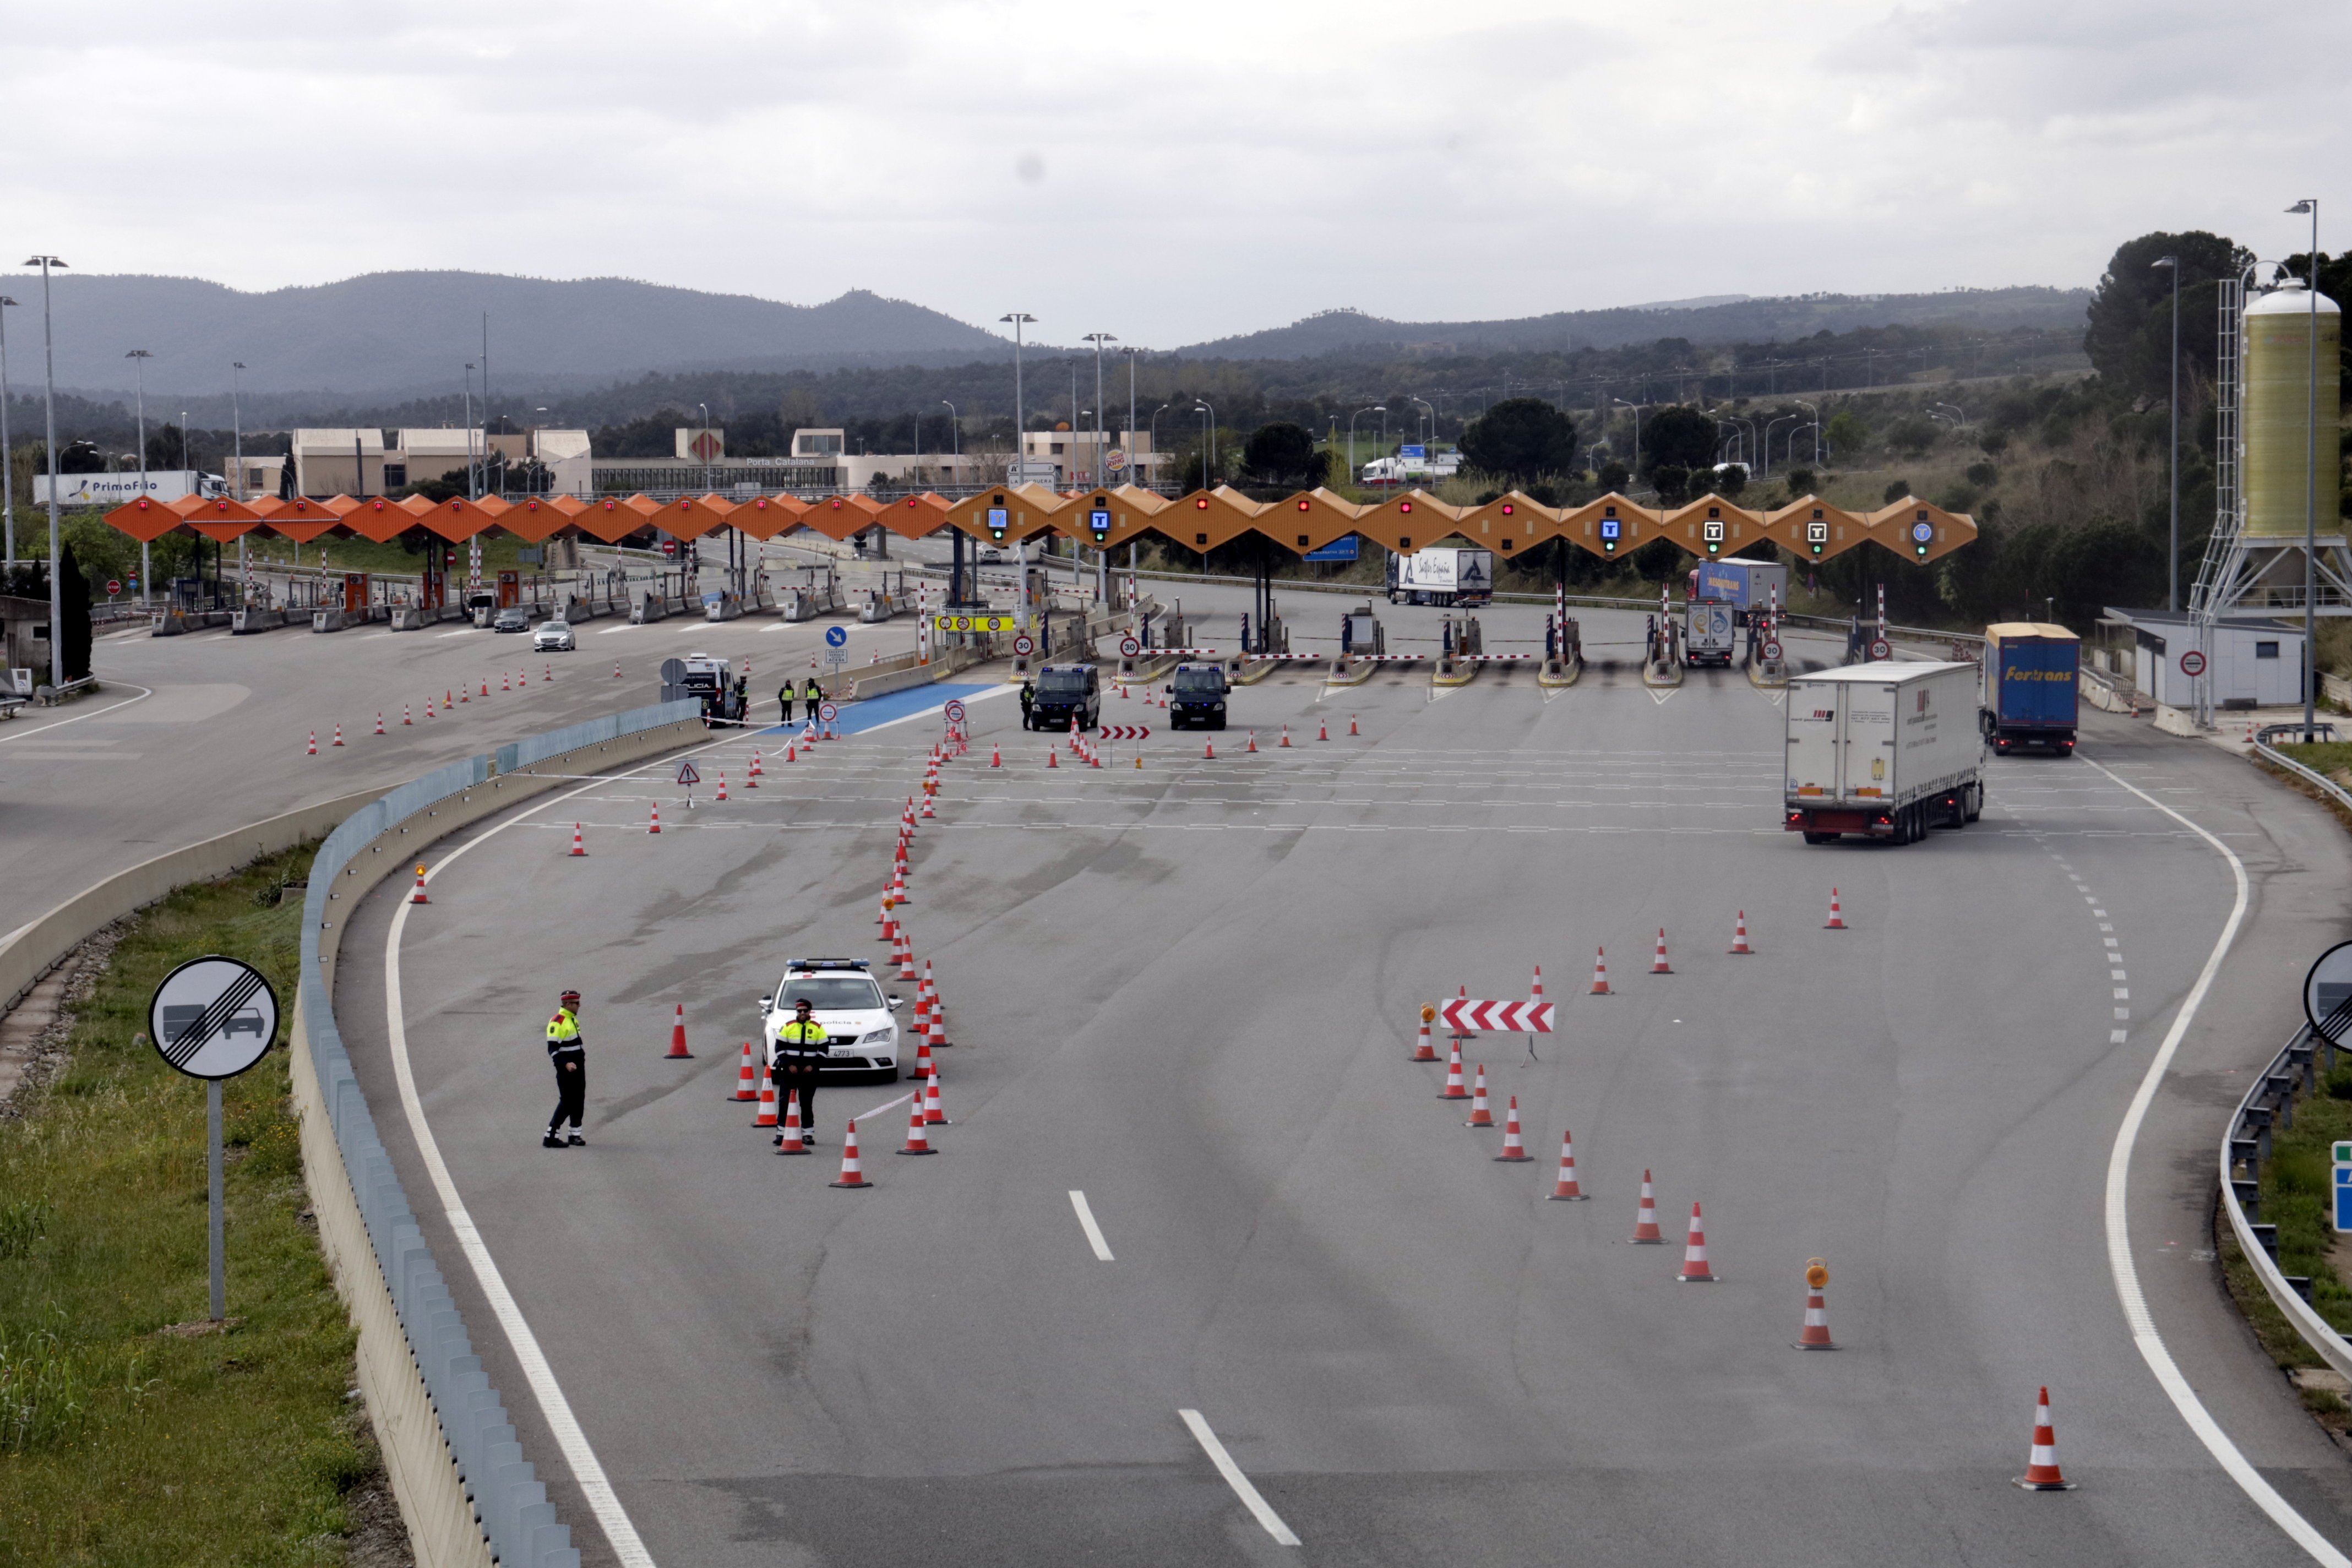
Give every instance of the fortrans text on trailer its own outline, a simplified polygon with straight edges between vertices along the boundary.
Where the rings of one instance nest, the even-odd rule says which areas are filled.
[[[2060,625],[2031,623],[2006,623],[1989,626],[1985,637],[1981,721],[1984,732],[1998,755],[2034,750],[2062,756],[2070,755],[2075,744],[2079,709],[2080,645],[2076,634]]]

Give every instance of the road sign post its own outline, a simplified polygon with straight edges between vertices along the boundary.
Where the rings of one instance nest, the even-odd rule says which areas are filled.
[[[2352,1231],[2352,1142],[2338,1141],[2333,1146],[2332,1221],[2334,1229],[2339,1233]]]
[[[177,1071],[206,1081],[209,1317],[217,1322],[226,1317],[222,1080],[249,1069],[265,1055],[276,1036],[279,1010],[273,989],[257,971],[236,959],[207,955],[182,964],[166,975],[150,1000],[150,1038],[163,1059]]]

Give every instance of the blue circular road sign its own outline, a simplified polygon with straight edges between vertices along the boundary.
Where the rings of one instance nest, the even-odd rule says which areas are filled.
[[[845,646],[849,637],[845,627],[836,626],[826,629],[824,641],[831,647],[837,647]]]

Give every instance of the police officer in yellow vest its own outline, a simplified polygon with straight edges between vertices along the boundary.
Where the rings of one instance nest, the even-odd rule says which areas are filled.
[[[577,1012],[581,998],[576,989],[562,992],[557,1011],[545,1026],[546,1049],[556,1074],[559,1094],[557,1105],[541,1144],[545,1148],[585,1146],[581,1133],[585,1095],[584,1046],[578,1025]],[[568,1120],[572,1130],[567,1141],[558,1131]]]
[[[794,1019],[781,1026],[771,1048],[770,1069],[781,1097],[788,1099],[797,1093],[803,1142],[814,1142],[814,1100],[819,1071],[828,1054],[828,1035],[823,1026],[814,1021],[811,1000],[804,996],[796,1001]],[[781,1144],[782,1133],[773,1140]]]

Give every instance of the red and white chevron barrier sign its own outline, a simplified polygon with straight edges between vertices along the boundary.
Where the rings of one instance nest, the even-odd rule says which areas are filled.
[[[1540,1034],[1553,1032],[1554,1005],[1547,1003],[1485,1000],[1457,998],[1442,1004],[1440,1014],[1446,1029],[1454,1033],[1505,1033]]]
[[[1104,741],[1121,740],[1134,741],[1148,738],[1151,732],[1149,726],[1105,725],[1097,731],[1097,738]]]

